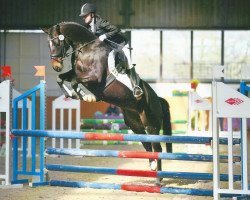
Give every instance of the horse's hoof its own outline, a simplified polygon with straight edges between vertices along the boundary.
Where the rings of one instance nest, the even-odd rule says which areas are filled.
[[[96,97],[93,95],[88,94],[88,95],[83,96],[83,100],[87,102],[96,102]]]
[[[73,98],[67,94],[66,94],[64,95],[66,99],[69,98]]]
[[[157,169],[157,163],[154,159],[154,161],[150,161],[150,167],[152,171],[156,171]]]
[[[79,100],[80,99],[78,95],[74,95],[70,98],[77,100]]]
[[[70,98],[75,99],[77,100],[80,99],[76,92],[72,90],[71,89],[72,95],[73,96]]]
[[[91,102],[96,102],[96,97],[94,95],[90,95],[90,98]]]

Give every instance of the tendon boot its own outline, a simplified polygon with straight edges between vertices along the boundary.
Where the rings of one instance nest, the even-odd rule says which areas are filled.
[[[140,78],[136,72],[135,73],[135,68],[134,66],[136,65],[133,65],[132,68],[128,69],[128,75],[130,79],[133,89],[133,94],[136,99],[136,100],[140,100],[142,98],[143,92],[143,91],[139,85],[140,83]]]

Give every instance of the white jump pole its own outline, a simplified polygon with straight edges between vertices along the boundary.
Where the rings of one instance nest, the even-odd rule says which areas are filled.
[[[60,130],[62,131],[64,130],[73,131],[72,128],[72,111],[75,110],[75,116],[76,122],[75,127],[76,127],[75,131],[80,131],[80,100],[69,99],[69,98],[66,99],[64,95],[63,95],[59,97],[52,102],[52,130],[56,130],[56,125],[58,122],[59,120],[60,125]],[[64,123],[64,110],[67,110],[68,112],[68,121],[67,119],[68,125],[68,129],[65,128]],[[75,141],[75,148],[80,148],[80,141],[81,140],[77,139]],[[68,139],[67,141],[68,143],[68,148],[72,148],[72,139]],[[56,117],[56,110],[60,110],[60,117],[58,121]],[[60,148],[64,148],[64,139],[60,139]],[[52,147],[55,148],[56,146],[56,140],[54,137],[52,140]]]
[[[10,123],[11,116],[10,118],[11,112],[12,92],[11,88],[11,84],[9,80],[7,80],[0,83],[0,112],[4,112],[6,113],[6,117],[5,140],[5,172],[4,174],[0,174],[0,179],[2,179],[3,180],[1,185],[0,186],[1,188],[6,186],[10,185],[10,133],[11,121]]]
[[[28,98],[27,100],[27,104],[28,114],[28,128],[30,131],[31,127],[31,102]],[[28,138],[27,155],[27,157],[31,157],[31,138]],[[16,98],[22,94],[16,90],[17,89],[12,88],[12,95],[13,99]],[[19,145],[21,145],[18,149],[20,152],[23,148],[23,140],[21,140],[21,144]],[[23,107],[22,102],[19,102],[18,104],[18,108],[22,108]],[[23,124],[22,122],[21,124]]]
[[[1,189],[5,189],[9,188],[9,189],[22,187],[22,184],[19,184],[11,185],[10,178],[10,149],[11,151],[10,142],[10,131],[12,128],[12,124],[11,119],[12,119],[11,115],[12,111],[12,84],[10,80],[6,80],[0,83],[0,111],[1,113],[5,113],[5,120],[6,124],[5,129],[5,160],[4,158],[5,166],[4,173],[0,174],[0,178],[1,182],[0,187]],[[2,116],[4,115],[0,115],[0,117]]]

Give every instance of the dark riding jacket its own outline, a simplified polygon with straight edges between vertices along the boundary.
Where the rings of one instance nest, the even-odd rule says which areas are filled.
[[[127,38],[122,34],[120,29],[115,26],[111,24],[106,20],[102,19],[99,15],[95,15],[93,19],[94,20],[92,28],[89,24],[88,26],[88,29],[94,33],[98,37],[104,34],[105,34],[108,40],[103,40],[107,43],[113,48],[117,48],[118,46],[114,44],[115,43],[125,46],[128,42]],[[109,39],[110,41],[108,41]],[[111,40],[112,42],[110,42]],[[114,43],[112,43],[113,41]]]

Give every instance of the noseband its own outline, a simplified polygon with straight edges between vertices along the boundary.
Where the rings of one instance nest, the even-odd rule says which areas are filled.
[[[60,63],[62,63],[62,62],[67,55],[66,53],[65,46],[65,39],[64,35],[60,34],[59,35],[49,40],[51,46],[52,46],[51,42],[56,39],[60,40],[59,41],[60,51],[56,51],[56,52],[57,53],[53,54],[50,55],[51,59],[55,60]],[[58,59],[61,58],[60,60]]]

